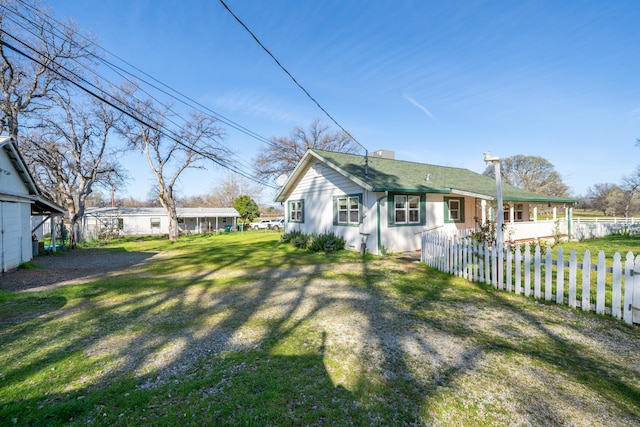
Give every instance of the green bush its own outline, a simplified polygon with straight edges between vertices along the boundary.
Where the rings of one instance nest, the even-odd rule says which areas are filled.
[[[324,252],[329,253],[345,249],[346,242],[343,238],[331,232],[326,232],[323,234],[311,233],[313,234],[305,234],[299,231],[292,231],[283,235],[279,242],[282,243],[290,243],[295,247],[301,249],[306,249],[312,252]]]
[[[326,232],[323,234],[313,234],[307,247],[310,251],[315,252],[319,252],[323,251],[327,253],[343,250],[346,243],[343,237],[338,236],[332,232]]]

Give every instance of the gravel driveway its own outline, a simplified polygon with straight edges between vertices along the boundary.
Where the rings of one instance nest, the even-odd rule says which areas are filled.
[[[19,269],[6,273],[0,277],[0,288],[9,291],[42,291],[65,285],[83,283],[106,276],[119,274],[128,268],[144,262],[156,254],[149,252],[128,252],[93,249],[76,249],[69,251],[65,251],[54,254],[37,256],[31,261],[39,268],[27,269]]]

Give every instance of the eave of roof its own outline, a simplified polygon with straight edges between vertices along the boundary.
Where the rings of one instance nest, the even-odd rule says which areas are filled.
[[[349,154],[312,149],[307,151],[288,179],[278,193],[275,200],[282,202],[315,158],[316,159],[365,189],[376,192],[411,192],[449,194],[461,194],[488,200],[497,200],[497,193],[494,179],[466,169],[374,157],[369,156],[366,160],[363,155]],[[528,192],[503,183],[503,201],[508,202],[551,203],[577,203],[575,199],[555,197]]]

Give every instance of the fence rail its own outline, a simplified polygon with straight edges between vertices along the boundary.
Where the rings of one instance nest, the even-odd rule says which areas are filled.
[[[549,247],[543,248],[539,245],[522,244],[506,245],[502,258],[488,243],[480,244],[468,238],[453,237],[444,233],[426,232],[422,235],[422,261],[434,268],[475,282],[491,284],[497,289],[557,303],[622,319],[629,324],[640,323],[640,255],[635,256],[629,251],[624,258],[617,252],[608,265],[603,251],[599,252],[594,264],[590,251],[586,251],[580,259],[574,248],[566,255],[560,247],[555,252]]]

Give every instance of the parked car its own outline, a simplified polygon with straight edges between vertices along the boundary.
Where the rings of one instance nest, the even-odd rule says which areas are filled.
[[[279,230],[284,228],[284,219],[276,219],[278,220],[273,220],[271,224],[271,229]]]
[[[251,229],[270,229],[272,224],[271,220],[264,219],[257,222],[252,223],[249,225]]]

